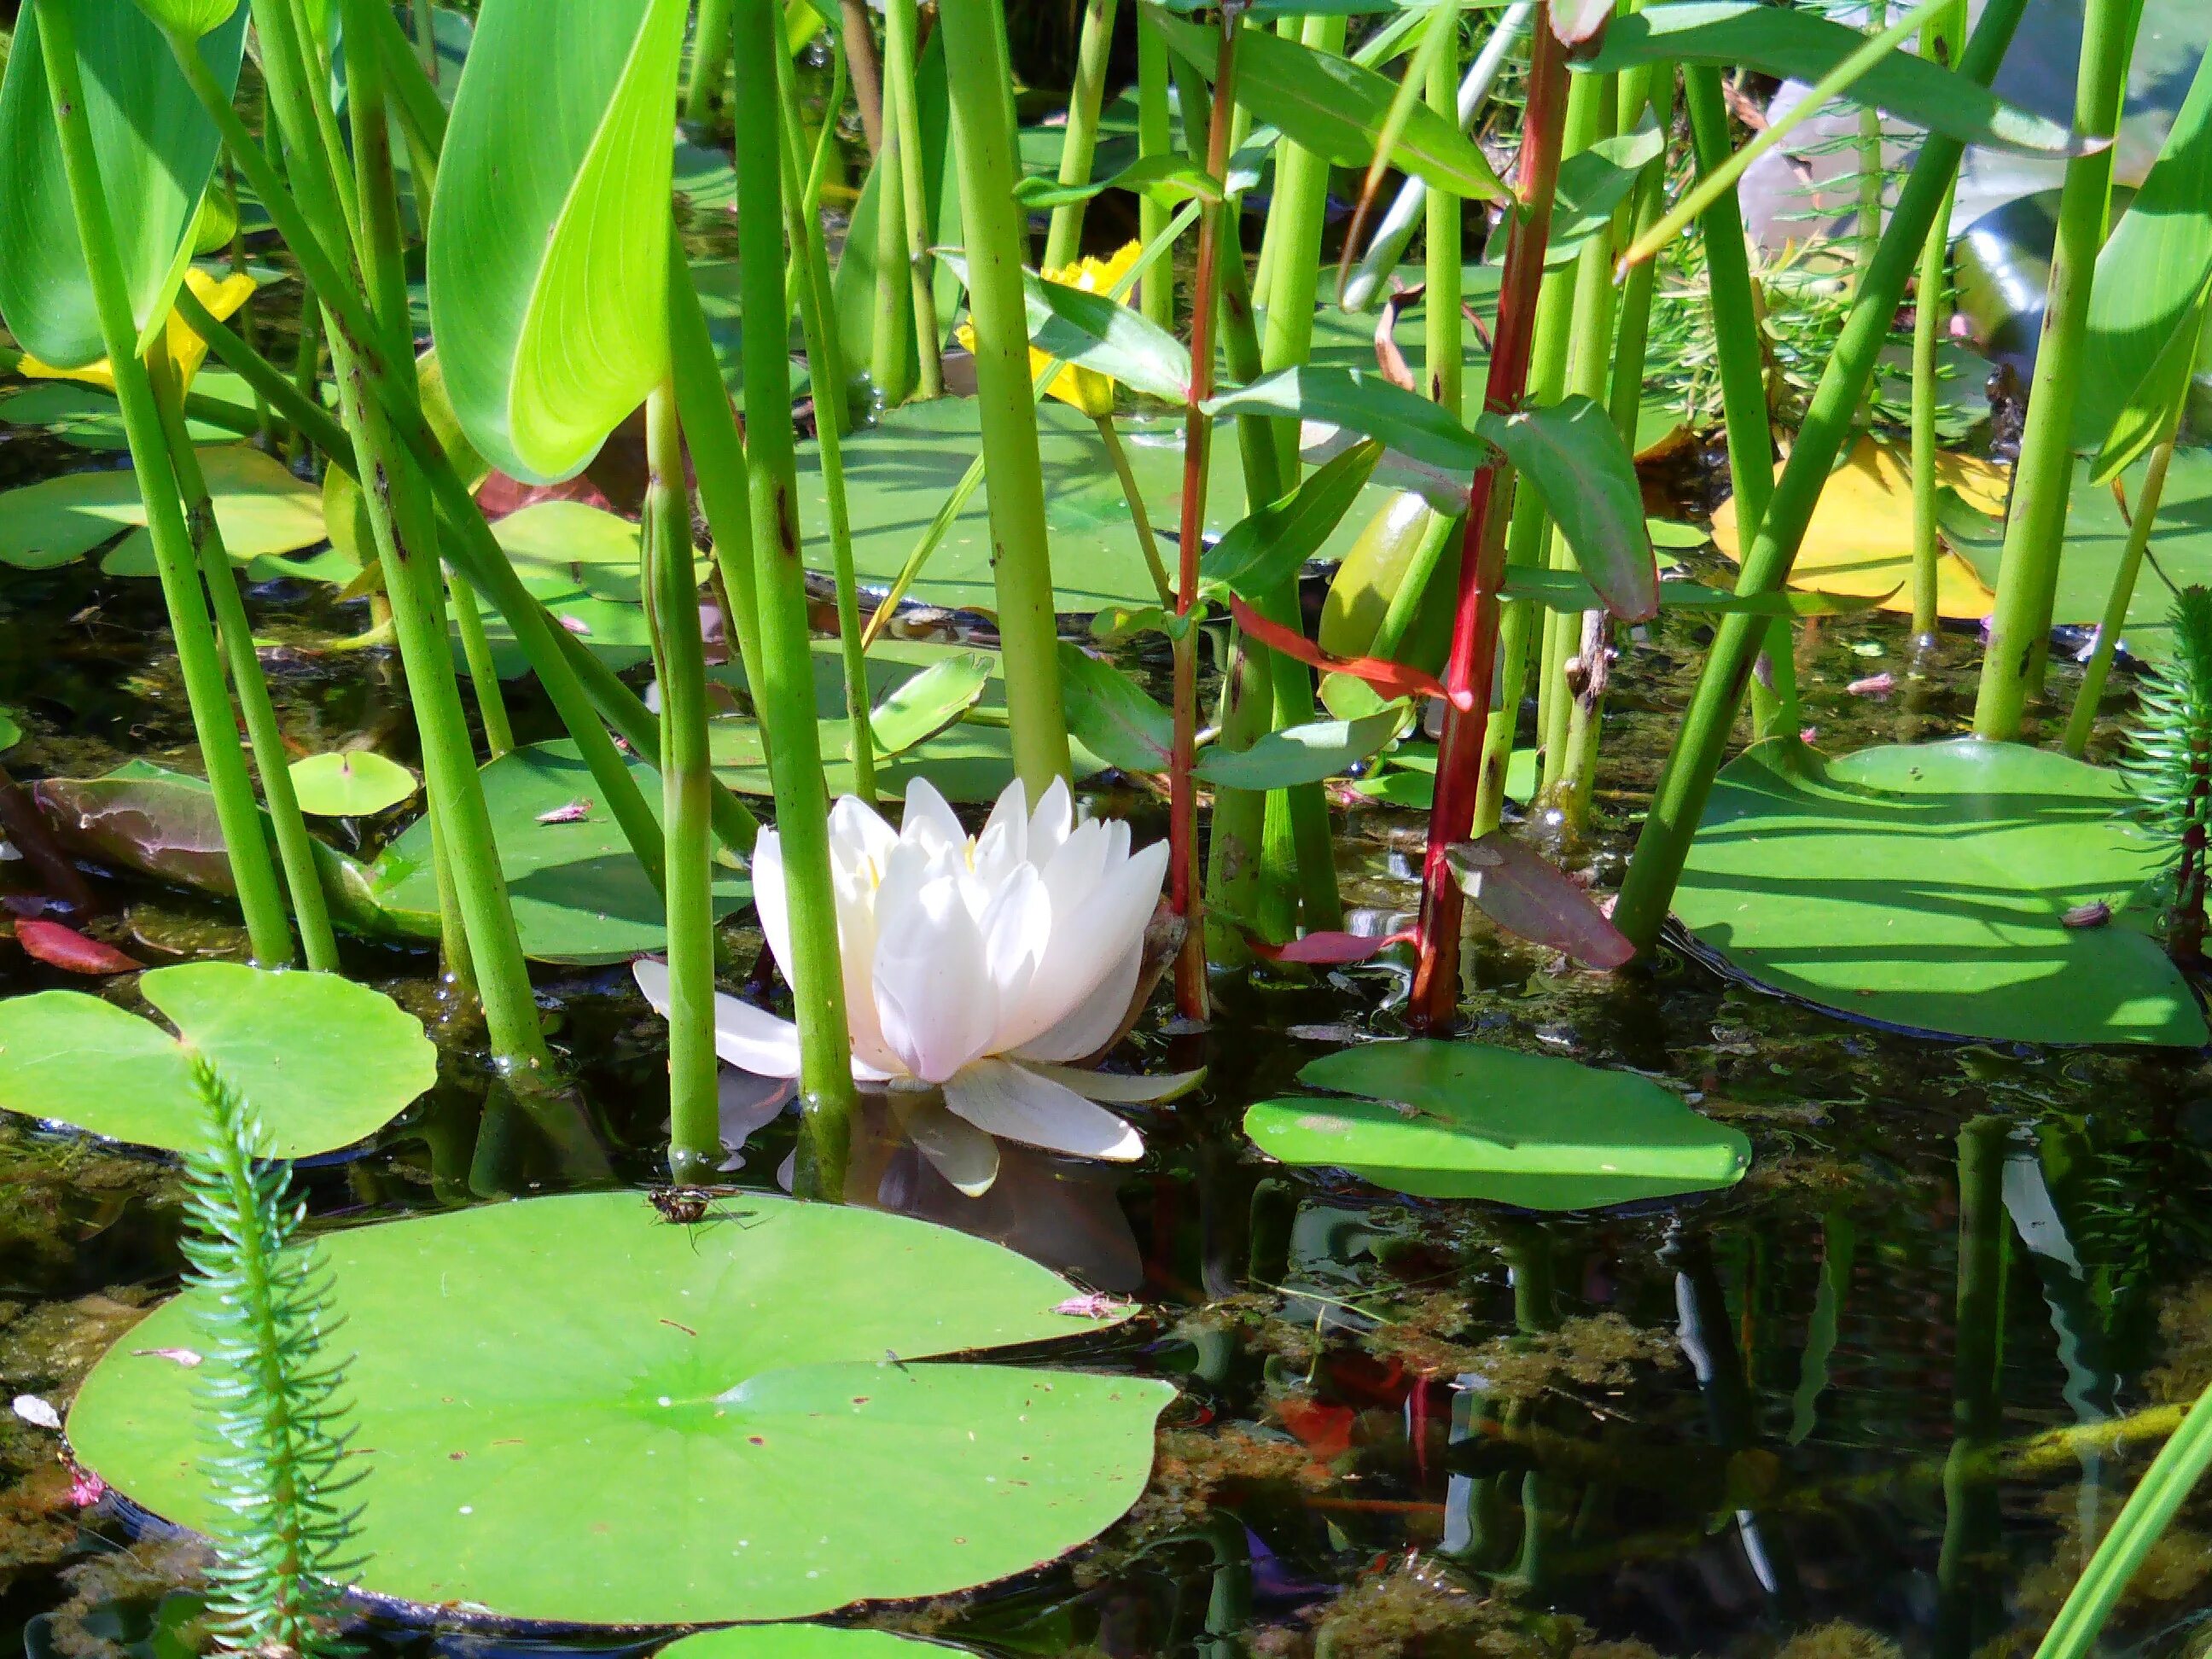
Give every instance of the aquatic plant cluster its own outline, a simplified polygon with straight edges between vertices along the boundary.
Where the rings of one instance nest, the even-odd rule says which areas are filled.
[[[673,1631],[686,1659],[979,1643],[1139,1651],[1126,1632],[998,1632],[969,1594],[1084,1550],[1074,1587],[1194,1549],[1212,1588],[1152,1645],[1243,1651],[1256,1597],[1297,1605],[1252,1651],[1647,1655],[1547,1594],[1587,1528],[1665,1491],[1730,1528],[1796,1655],[1893,1653],[1872,1603],[1809,1625],[1778,1526],[1859,1490],[1800,1483],[1754,1423],[1729,1295],[1692,1217],[1760,1190],[1821,1196],[1820,1279],[1786,1448],[1814,1433],[1859,1246],[1842,1170],[1802,1149],[1826,1106],[1722,1087],[1733,1039],[1709,1018],[1689,1060],[1590,1064],[1579,1030],[1717,984],[1828,1042],[1957,1061],[1954,1444],[1944,1467],[1936,1650],[2087,1654],[2110,1620],[2193,1593],[2189,1510],[2212,1446],[2188,1365],[2124,1406],[2112,1352],[2142,1348],[2164,1250],[2202,1253],[2190,1202],[2148,1211],[2150,1129],[2008,1118],[2035,1067],[2146,1066],[2212,1048],[2200,994],[2212,809],[2212,463],[2191,439],[2212,268],[2212,58],[2175,68],[2142,0],[2085,0],[2063,109],[2008,96],[2027,0],[1084,0],[1054,32],[1008,0],[21,0],[0,88],[0,442],[112,453],[0,494],[0,637],[86,560],[83,626],[154,577],[172,743],[88,769],[36,696],[0,713],[0,873],[27,993],[0,999],[0,1105],[70,1152],[22,1183],[25,1206],[113,1222],[100,1142],[180,1159],[180,1291],[14,1401],[25,1432],[64,1436],[67,1504],[208,1540],[213,1559],[134,1546],[27,1628],[27,1653],[337,1655],[403,1626]],[[1201,1206],[1203,1309],[1153,1342],[1114,1165],[1163,1172],[1197,1146],[1235,1194]],[[2007,168],[2053,185],[2033,362],[1998,371],[1959,247]],[[2087,1472],[2063,1561],[2003,1617],[1982,1587],[1999,1484],[2073,1461]],[[1851,672],[1858,705],[1972,679],[1972,718],[1845,748],[1820,661],[1885,611],[1911,623],[1903,674]],[[1437,1528],[1331,1597],[1298,1582],[1224,1495],[1292,1490],[1341,1554],[1376,1506]],[[2026,1439],[1999,1433],[2013,1237],[2041,1272],[2078,1421]],[[1633,1420],[1675,1370],[1701,1391],[1723,1460],[1614,1462],[1583,1430]],[[1577,1239],[1643,1233],[1672,1291],[1671,1334],[1592,1266],[1567,1289]],[[611,1134],[589,1091],[595,1001],[651,1081],[644,1131]],[[1450,1465],[1441,1504],[1348,1492],[1375,1417],[1396,1414],[1417,1475]],[[307,676],[374,690],[380,716],[300,737]],[[2131,86],[2154,72],[2186,90],[2119,179]],[[1344,824],[1388,814],[1393,902],[1346,866]],[[1502,951],[1543,964],[1521,994],[1574,1015],[1520,1024],[1491,969]],[[431,1200],[378,1188],[374,1148],[422,1144]],[[1253,1359],[1266,1420],[1213,1423],[1236,1355]],[[1318,1056],[1235,1036],[1296,999]],[[121,903],[192,892],[204,925],[166,934]],[[375,1215],[326,1231],[315,1198],[337,1171]],[[2094,1470],[2156,1448],[2124,1504],[2102,1505]],[[52,1496],[21,1499],[40,1560],[64,1547]],[[1182,1115],[1218,1101],[1236,1139],[1192,1143]],[[356,631],[294,643],[302,607]]]

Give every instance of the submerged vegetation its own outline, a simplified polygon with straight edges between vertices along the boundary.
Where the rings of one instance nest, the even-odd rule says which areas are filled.
[[[1,1636],[35,1659],[396,1654],[427,1640],[688,1644],[731,1659],[951,1643],[999,1652],[1885,1659],[2201,1651],[2212,1435],[2202,1286],[2212,1274],[2203,941],[2212,809],[2212,544],[2197,374],[2212,285],[2212,29],[2173,0],[2085,0],[2070,33],[2020,0],[0,0],[0,887],[16,951],[0,961]]]

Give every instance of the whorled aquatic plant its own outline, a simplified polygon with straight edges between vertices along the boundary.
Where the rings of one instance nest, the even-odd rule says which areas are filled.
[[[2146,672],[2139,701],[2141,720],[2121,764],[2138,791],[2142,819],[2170,842],[2175,876],[2166,934],[2168,952],[2179,961],[2201,960],[2204,938],[2208,831],[2212,831],[2212,590],[2195,585],[2180,591],[2170,617],[2173,651],[2169,660]]]
[[[306,1208],[295,1196],[289,1164],[261,1158],[267,1136],[248,1102],[204,1058],[194,1062],[194,1082],[207,1111],[207,1145],[186,1156],[189,1285],[209,1294],[204,1398],[218,1447],[204,1465],[231,1521],[215,1539],[220,1563],[212,1575],[223,1643],[229,1650],[323,1658],[350,1651],[334,1634],[341,1586],[358,1563],[346,1555],[348,1536],[359,1511],[337,1501],[359,1477],[338,1473],[350,1432],[343,1426],[344,1363],[327,1358],[324,1344],[334,1328],[329,1273],[315,1250],[293,1248]]]

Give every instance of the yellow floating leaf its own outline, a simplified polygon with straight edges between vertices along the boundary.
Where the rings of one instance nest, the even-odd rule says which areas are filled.
[[[1829,476],[1793,567],[1790,585],[1797,589],[1863,597],[1884,596],[1883,610],[1909,614],[1912,607],[1913,522],[1911,481],[1908,458],[1869,436],[1861,436],[1848,461]],[[1947,453],[1938,456],[1937,481],[1983,513],[2002,514],[2010,485],[2008,470],[1978,459]],[[1978,620],[1994,609],[1994,596],[1969,565],[1947,549],[1938,557],[1938,609],[1945,618]],[[1715,511],[1713,538],[1725,556],[1740,562],[1742,555],[1733,498]]]
[[[258,283],[251,274],[237,271],[216,279],[193,265],[186,269],[185,284],[216,321],[228,319],[257,291]],[[173,308],[166,323],[167,350],[187,391],[207,356],[208,343]],[[55,368],[26,353],[17,366],[19,373],[27,378],[76,380],[113,391],[113,375],[110,360],[105,357],[75,369]]]

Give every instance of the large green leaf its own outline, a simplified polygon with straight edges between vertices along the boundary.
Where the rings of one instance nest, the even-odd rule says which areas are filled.
[[[1746,751],[1720,773],[1692,847],[1674,908],[1701,946],[1749,980],[1856,1018],[1956,1036],[2031,1042],[2203,1044],[2207,1025],[2185,981],[2146,932],[2154,919],[2139,891],[2160,867],[2161,848],[2128,816],[2129,790],[2118,774],[2051,752],[1966,738],[1929,745],[1879,747],[1832,761],[1767,742]],[[2107,926],[2068,927],[2067,912],[2102,902],[2114,914]]]
[[[1316,554],[1348,514],[1373,473],[1382,447],[1371,440],[1352,447],[1308,475],[1292,492],[1242,519],[1200,556],[1200,586],[1226,588],[1250,600],[1296,577],[1302,566]]]
[[[693,1226],[665,1224],[640,1192],[607,1192],[471,1208],[325,1237],[358,1437],[351,1456],[362,1589],[427,1606],[466,1604],[514,1619],[602,1625],[672,1625],[805,1617],[860,1600],[936,1596],[1029,1569],[1097,1534],[1137,1499],[1151,1465],[1154,1420],[1175,1391],[1158,1380],[946,1358],[1097,1330],[1097,1319],[1055,1310],[1079,1293],[1067,1280],[992,1243],[894,1215],[749,1194],[726,1200]],[[88,1375],[68,1419],[75,1454],[132,1501],[191,1528],[210,1529],[223,1513],[199,1463],[204,1405],[192,1372],[156,1352],[204,1346],[198,1292],[187,1292],[139,1323]],[[893,1476],[855,1489],[860,1469]]]
[[[1170,763],[1173,744],[1172,715],[1123,672],[1063,640],[1059,646],[1063,695],[1070,733],[1084,745],[1123,771],[1146,773],[1164,772]]]
[[[1390,114],[1396,85],[1382,75],[1352,60],[1312,49],[1260,27],[1237,34],[1235,83],[1237,101],[1260,120],[1276,125],[1292,142],[1340,165],[1365,167],[1374,159]],[[1419,103],[1412,105],[1389,158],[1393,166],[1424,179],[1430,187],[1472,199],[1502,200],[1509,194],[1478,146],[1449,118]],[[1210,78],[1215,69],[1217,33],[1152,10],[1148,17],[1181,53]]]
[[[1500,416],[1486,410],[1478,417],[1477,431],[1504,453],[1519,473],[1540,493],[1584,574],[1613,613],[1633,621],[1656,615],[1658,603],[1656,560],[1645,526],[1642,492],[1632,459],[1606,410],[1588,398],[1574,394],[1554,404]]]
[[[273,1157],[298,1158],[353,1144],[380,1127],[436,1081],[436,1052],[417,1020],[379,992],[325,972],[270,972],[234,963],[199,963],[154,969],[137,981],[145,1000],[175,1027],[176,1035],[98,996],[53,990],[0,1001],[0,1109],[62,1121],[107,1138],[181,1152],[206,1144],[207,1118],[191,1078],[192,1056],[204,1056],[240,1091],[264,1122]]]
[[[480,777],[523,950],[536,960],[570,963],[617,962],[664,946],[665,906],[604,801],[595,799],[595,785],[573,741],[565,738],[522,746],[486,764]],[[384,850],[374,867],[378,902],[399,918],[435,923],[438,900],[428,816],[418,819]],[[750,896],[750,884],[736,872],[716,868],[714,907],[718,916],[737,908]],[[658,774],[633,757],[629,766],[652,810],[660,811],[661,787]]]
[[[240,7],[240,0],[139,0],[146,12],[166,27],[178,29],[196,39],[226,21]]]
[[[1566,1059],[1474,1043],[1419,1041],[1370,1043],[1327,1055],[1301,1069],[1300,1083],[1364,1098],[1294,1097],[1259,1102],[1246,1114],[1245,1131],[1269,1155],[1290,1164],[1346,1167],[1378,1185],[1423,1196],[1480,1198],[1543,1211],[1582,1209],[1726,1187],[1739,1180],[1750,1162],[1750,1145],[1740,1132],[1703,1118],[1670,1091],[1633,1073],[1599,1070]]]
[[[134,471],[117,469],[70,473],[0,494],[0,562],[39,570],[72,562],[127,530],[132,531],[101,562],[105,574],[152,575],[155,569],[144,508]],[[275,459],[243,445],[224,445],[200,450],[200,460],[228,551],[238,562],[292,551],[322,541],[325,534],[319,491],[294,477]]]
[[[486,0],[455,98],[432,207],[426,264],[432,323],[452,404],[472,446],[518,478],[544,483],[574,475],[666,373],[672,115],[687,7],[683,0]]]
[[[1597,53],[1574,64],[1584,72],[1609,73],[1647,64],[1687,63],[1755,70],[1786,80],[1814,83],[1867,43],[1860,31],[1809,11],[1764,4],[1756,0],[1674,0],[1613,18]],[[2008,103],[1981,86],[1927,58],[1895,50],[1855,83],[1850,96],[1904,121],[1966,142],[2036,156],[2065,156],[2094,147],[2075,140],[2066,127]]]
[[[1411,721],[1412,713],[1404,702],[1396,702],[1353,719],[1313,721],[1270,731],[1244,750],[1207,749],[1194,768],[1196,775],[1218,787],[1257,791],[1277,789],[1317,782],[1342,773],[1390,741]]]
[[[2098,255],[2088,319],[2087,357],[2096,372],[2081,376],[2075,428],[2076,449],[2100,455],[2099,473],[2105,476],[2134,461],[2155,442],[2170,403],[2154,371],[2170,351],[2184,349],[2192,368],[2207,282],[2212,280],[2212,54],[2201,64],[2160,153]]]
[[[171,303],[192,252],[190,234],[221,145],[217,131],[191,93],[161,33],[132,0],[71,0],[88,119],[136,326],[143,347],[167,325]],[[52,367],[78,368],[106,356],[64,173],[34,9],[26,6],[19,18],[0,91],[0,314],[21,346]],[[242,58],[246,18],[242,9],[198,42],[200,56],[222,85],[234,87]]]

